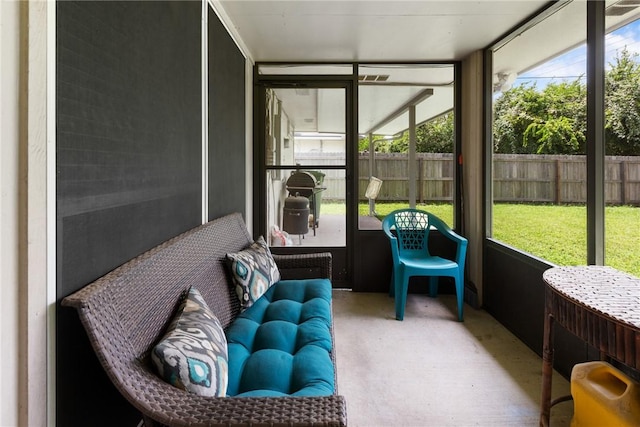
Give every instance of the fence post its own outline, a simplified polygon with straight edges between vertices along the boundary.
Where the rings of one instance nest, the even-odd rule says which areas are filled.
[[[626,180],[626,163],[623,159],[620,164],[620,174],[621,188],[620,192],[621,200],[621,205],[625,205],[626,203],[626,189],[627,185]]]
[[[561,170],[560,159],[556,159],[555,164],[556,173],[555,174],[555,204],[560,204],[561,198]]]

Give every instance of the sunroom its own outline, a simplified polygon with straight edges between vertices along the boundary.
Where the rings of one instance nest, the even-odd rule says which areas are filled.
[[[640,3],[626,0],[588,1],[270,1],[218,0],[158,2],[19,2],[2,4],[2,49],[8,53],[3,72],[3,98],[13,100],[3,118],[3,254],[6,250],[2,335],[10,350],[1,425],[137,425],[140,416],[113,388],[98,363],[75,313],[59,305],[62,299],[148,249],[195,226],[233,212],[241,212],[254,236],[265,235],[274,253],[332,252],[334,292],[341,292],[342,322],[349,322],[348,308],[364,304],[387,307],[392,264],[389,243],[379,225],[386,214],[403,206],[434,212],[468,241],[464,298],[469,317],[463,327],[484,315],[533,353],[534,378],[541,376],[545,311],[545,271],[555,266],[605,266],[640,277],[640,101],[637,95],[640,78]],[[555,370],[565,388],[574,364],[601,358],[600,350],[563,328],[555,327]],[[440,283],[442,299],[427,298],[425,282],[411,283],[409,297],[420,318],[433,310],[454,323],[453,286],[447,280]],[[300,195],[311,203],[302,223],[286,219]],[[436,250],[452,250],[436,232],[431,233]],[[614,358],[612,362],[633,378],[638,373]],[[411,314],[392,328],[399,330],[411,320]],[[463,378],[448,387],[465,387]],[[355,425],[368,418],[354,414]],[[538,406],[541,397],[528,396]]]

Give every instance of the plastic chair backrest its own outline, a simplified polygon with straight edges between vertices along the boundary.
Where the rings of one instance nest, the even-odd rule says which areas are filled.
[[[396,231],[400,253],[406,253],[417,252],[429,255],[428,246],[428,237],[431,224],[428,213],[422,211],[409,209],[393,212],[393,220]]]

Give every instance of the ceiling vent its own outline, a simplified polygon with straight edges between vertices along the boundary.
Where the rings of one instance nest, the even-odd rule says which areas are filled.
[[[636,9],[640,6],[640,0],[623,0],[613,4],[607,8],[605,14],[608,16],[622,16]]]
[[[359,81],[372,82],[385,82],[389,79],[389,75],[359,75]]]

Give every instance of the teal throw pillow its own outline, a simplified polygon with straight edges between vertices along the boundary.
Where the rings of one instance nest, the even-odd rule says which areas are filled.
[[[237,294],[242,308],[244,310],[252,306],[255,301],[259,299],[270,286],[280,281],[280,273],[271,253],[263,237],[261,236],[247,248],[237,253],[228,253],[226,256],[229,261],[235,288]]]
[[[197,289],[192,287],[181,304],[165,335],[154,348],[151,355],[152,361],[160,377],[174,386],[199,395],[212,397],[217,396],[222,398],[226,395],[228,380],[228,358],[227,341],[222,327],[218,319],[209,308]]]

